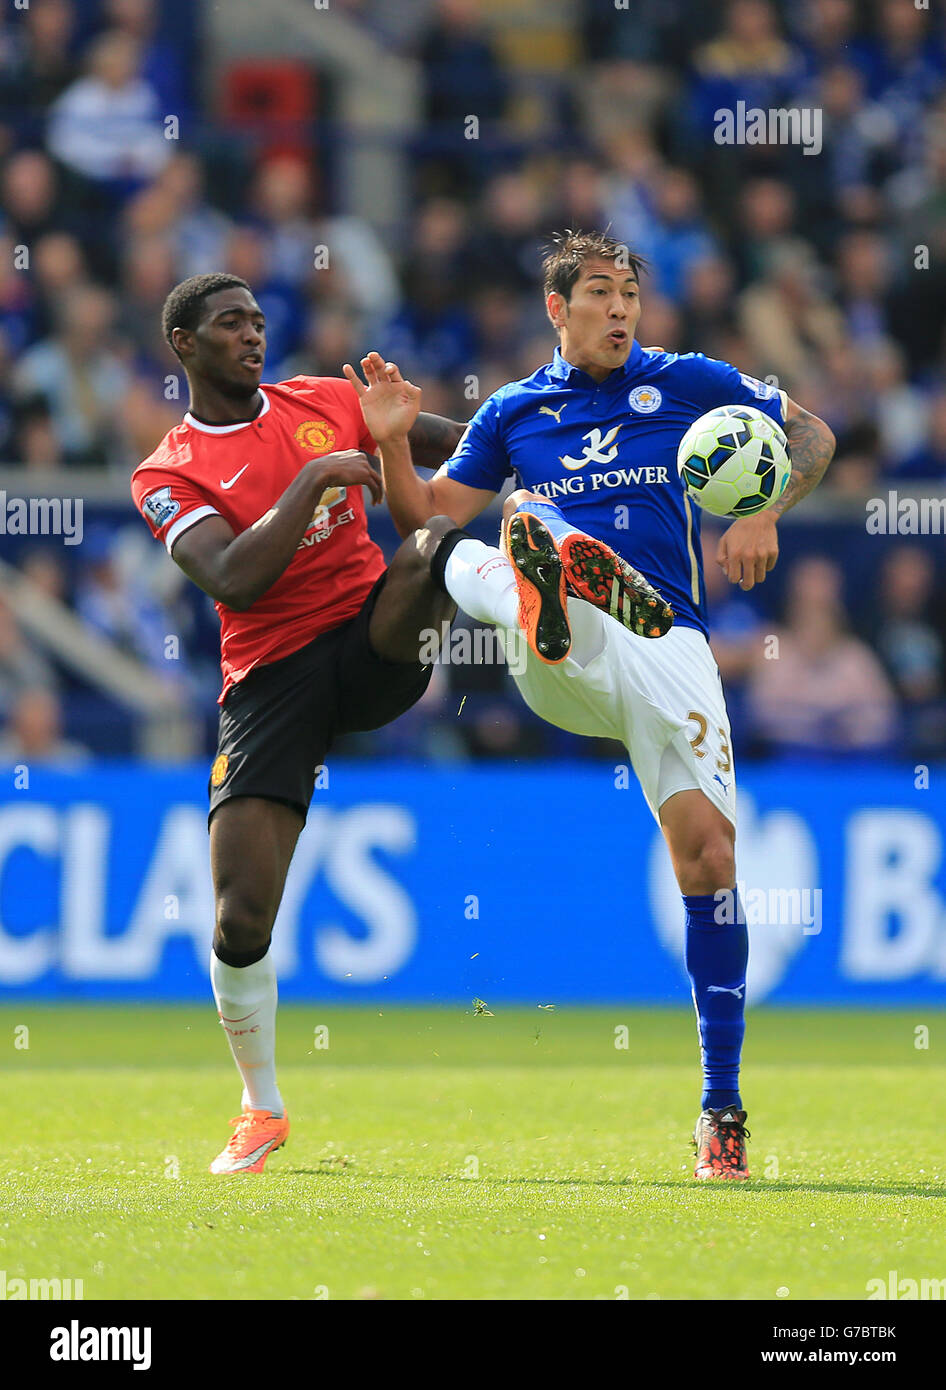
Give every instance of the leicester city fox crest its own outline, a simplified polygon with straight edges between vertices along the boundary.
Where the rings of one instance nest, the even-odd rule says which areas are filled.
[[[658,409],[662,403],[662,394],[659,389],[649,386],[641,385],[632,389],[628,398],[629,407],[637,413],[648,414],[652,413]]]

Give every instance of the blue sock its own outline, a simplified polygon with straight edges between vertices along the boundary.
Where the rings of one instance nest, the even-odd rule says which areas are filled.
[[[700,1107],[716,1109],[728,1106],[742,1108],[739,1090],[739,1069],[744,1031],[745,984],[748,955],[748,935],[737,892],[734,888],[723,921],[715,920],[722,904],[714,895],[683,895],[686,918],[685,964],[692,983],[700,1037],[704,1082]]]
[[[527,512],[536,516],[544,523],[556,542],[561,543],[568,535],[578,533],[579,529],[568,522],[559,508],[552,503],[538,502],[524,502],[517,505],[516,512]]]

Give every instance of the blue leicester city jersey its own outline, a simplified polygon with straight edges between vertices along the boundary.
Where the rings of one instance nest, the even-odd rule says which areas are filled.
[[[599,383],[563,359],[557,348],[552,362],[526,379],[500,388],[477,411],[444,471],[452,478],[473,488],[500,491],[507,476],[558,505],[574,527],[605,542],[644,574],[673,606],[679,623],[707,633],[698,508],[688,499],[675,462],[679,443],[693,421],[708,410],[728,404],[755,405],[783,425],[786,400],[784,393],[721,362],[697,353],[680,354],[644,349],[635,341],[626,364]]]

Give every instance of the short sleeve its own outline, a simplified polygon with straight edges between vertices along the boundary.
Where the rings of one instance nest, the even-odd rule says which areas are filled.
[[[470,421],[453,454],[442,467],[438,476],[446,476],[472,488],[499,492],[512,470],[502,436],[499,399],[494,394],[483,404]]]
[[[165,469],[143,468],[136,471],[132,478],[131,489],[134,502],[156,539],[161,540],[170,555],[174,545],[182,534],[207,516],[220,515],[218,509],[210,503],[200,489],[187,479]]]
[[[785,392],[772,385],[740,372],[729,363],[694,353],[678,359],[680,365],[687,364],[686,391],[703,412],[725,405],[752,405],[762,410],[780,425],[784,425],[787,408],[787,397]]]

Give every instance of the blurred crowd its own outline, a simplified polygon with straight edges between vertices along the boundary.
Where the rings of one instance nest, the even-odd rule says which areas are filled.
[[[201,8],[142,0],[44,0],[1,22],[0,40],[0,457],[31,472],[81,465],[124,476],[181,417],[176,365],[161,336],[160,309],[169,288],[189,274],[222,267],[248,279],[268,317],[268,380],[301,372],[331,375],[375,345],[424,388],[425,407],[464,420],[491,391],[548,361],[553,344],[541,296],[540,249],[553,228],[605,227],[647,259],[640,340],[672,350],[701,350],[778,384],[829,423],[840,442],[824,493],[856,499],[903,484],[934,493],[946,490],[946,22],[908,0],[736,0],[713,7],[691,0],[579,0],[553,8],[534,43],[516,41],[499,5],[471,0],[338,0],[345,22],[416,62],[424,121],[412,139],[400,225],[382,228],[337,203],[331,97],[290,143],[253,126],[231,134],[212,95],[224,87],[186,18]],[[778,595],[733,593],[708,563],[711,616],[743,754],[805,750],[939,754],[946,749],[946,629],[937,564],[921,544],[878,542],[873,588],[851,612],[845,600],[843,542],[830,541],[831,558],[797,560]],[[205,603],[145,555],[147,535],[129,537],[113,525],[54,580],[80,617],[126,646],[202,713],[213,698],[215,628]],[[425,704],[369,748],[437,756],[611,755],[531,722],[499,670],[442,669]],[[750,109],[801,106],[822,112],[820,153],[793,144],[718,145],[713,113],[743,101]],[[47,691],[48,739],[63,742],[73,695],[56,711],[55,672],[32,673],[8,613],[0,685],[6,744],[21,737],[17,691]],[[184,654],[170,672],[160,634],[182,633]],[[777,660],[761,651],[761,634],[779,637]],[[467,696],[462,718],[433,719]],[[328,265],[313,260],[315,246],[329,247]]]

